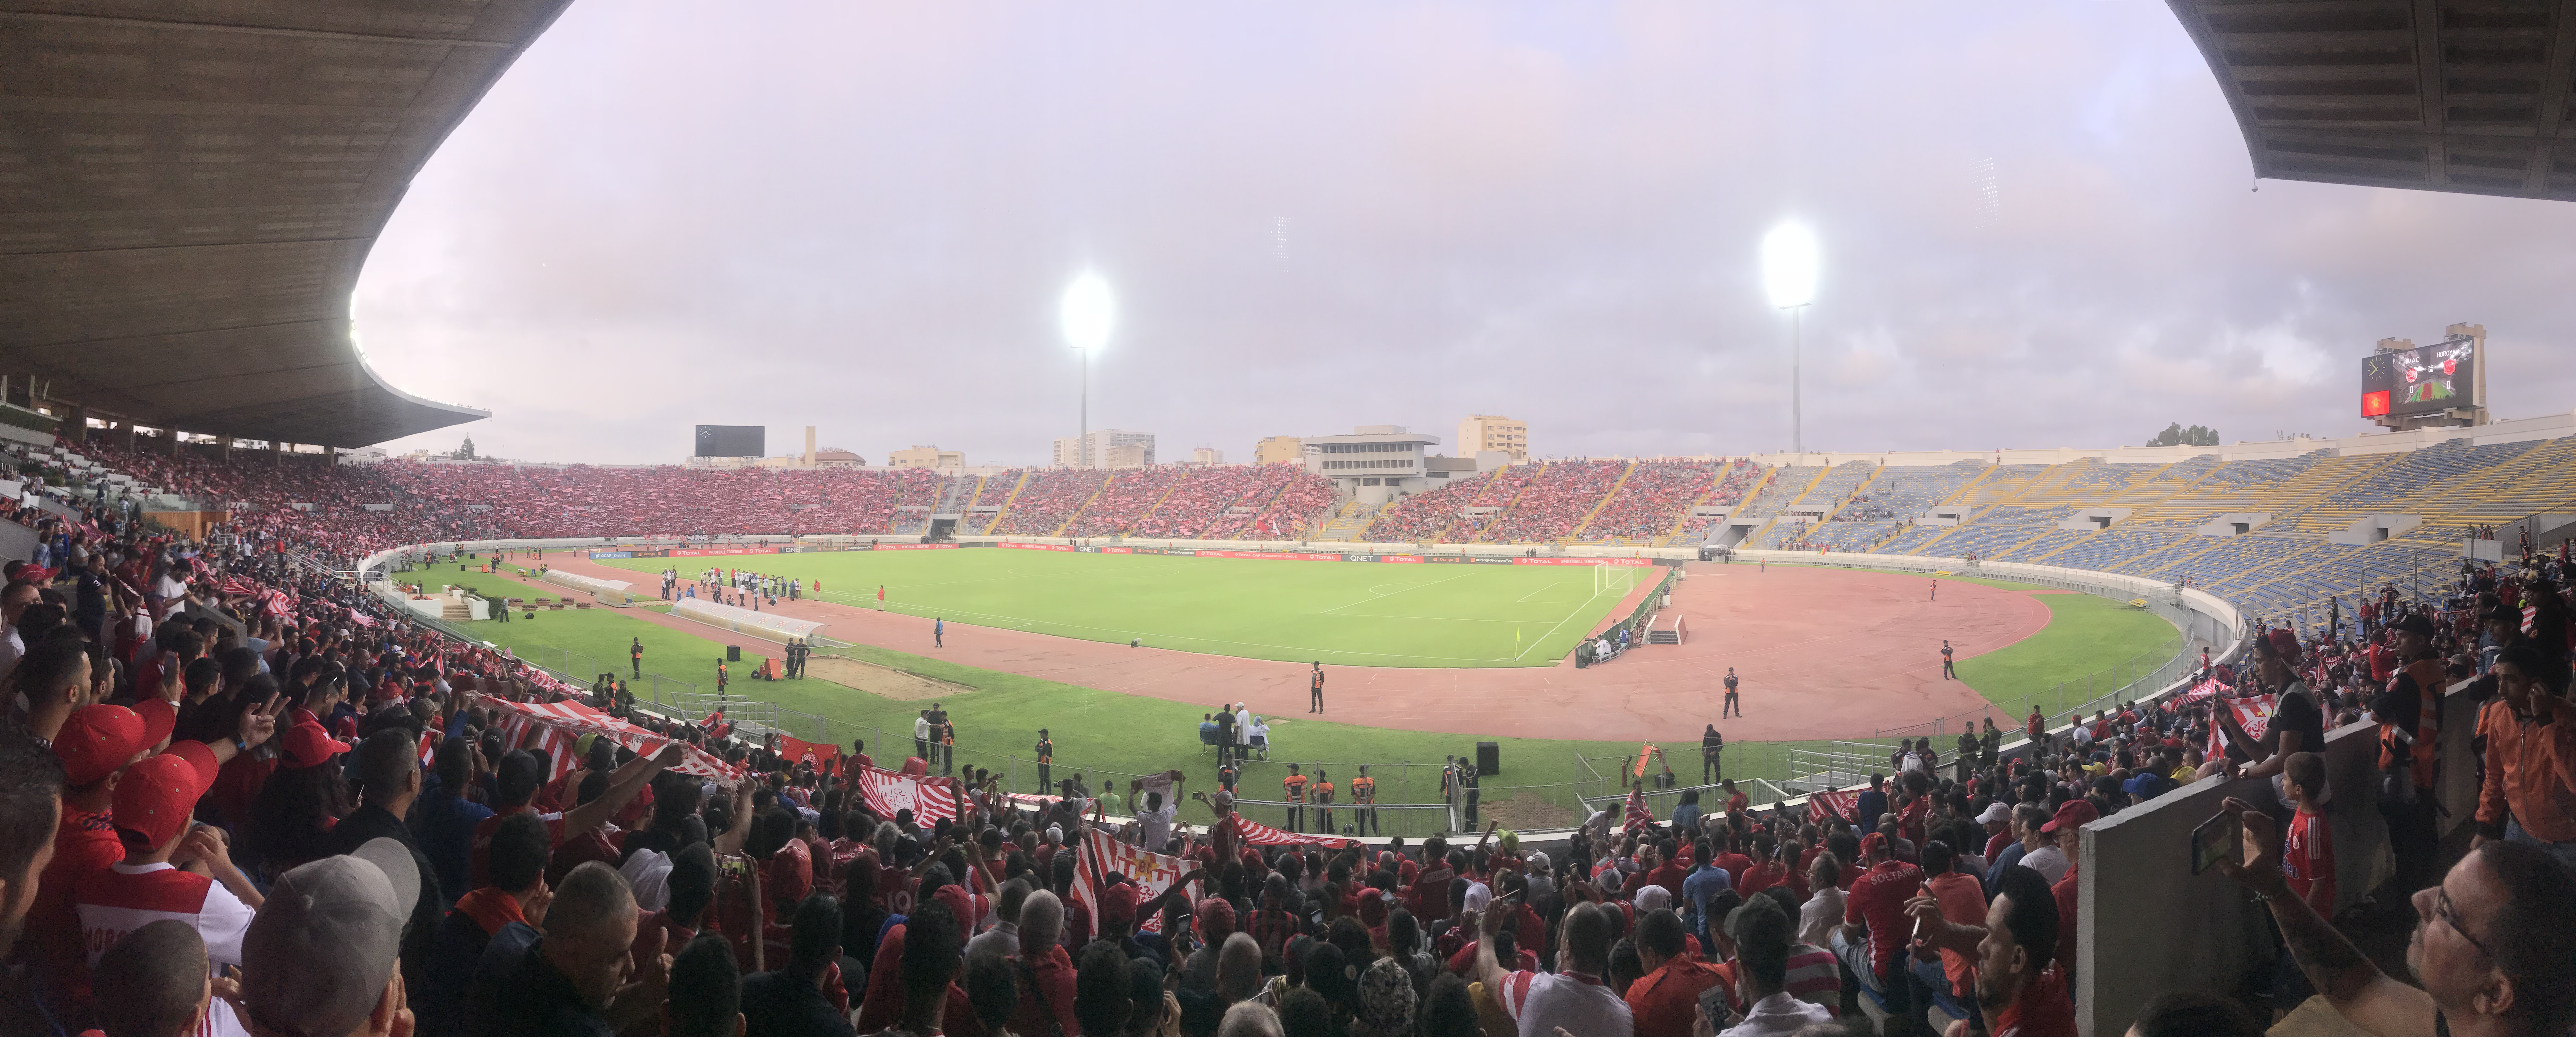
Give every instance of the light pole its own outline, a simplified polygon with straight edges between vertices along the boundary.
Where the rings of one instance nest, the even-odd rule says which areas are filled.
[[[1802,310],[1812,303],[1820,265],[1818,244],[1812,233],[1803,225],[1793,221],[1778,225],[1764,237],[1761,247],[1765,291],[1772,306],[1792,312],[1793,328],[1792,367],[1792,393],[1793,453],[1803,454],[1802,379]]]
[[[1089,356],[1107,343],[1115,322],[1115,301],[1107,282],[1094,273],[1084,271],[1064,289],[1059,308],[1060,330],[1069,347],[1081,353],[1081,409],[1074,467],[1089,468],[1087,413],[1087,377]]]

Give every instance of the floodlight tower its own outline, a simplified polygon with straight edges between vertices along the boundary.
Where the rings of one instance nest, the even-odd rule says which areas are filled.
[[[1802,421],[1801,342],[1803,309],[1812,303],[1818,277],[1820,258],[1816,239],[1806,226],[1793,221],[1777,226],[1764,237],[1761,247],[1765,289],[1771,305],[1792,312],[1793,331],[1792,368],[1793,453],[1803,454]]]
[[[1116,313],[1115,299],[1107,282],[1096,274],[1086,271],[1075,278],[1064,291],[1059,306],[1060,331],[1069,347],[1081,354],[1081,425],[1076,441],[1076,468],[1091,468],[1087,438],[1087,377],[1089,356],[1106,345],[1114,326]]]

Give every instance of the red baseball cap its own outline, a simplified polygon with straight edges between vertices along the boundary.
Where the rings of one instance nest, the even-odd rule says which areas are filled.
[[[1139,890],[1135,886],[1125,882],[1118,882],[1104,890],[1101,899],[1101,920],[1105,926],[1124,926],[1134,922],[1140,897]]]
[[[115,791],[112,818],[116,827],[141,833],[152,847],[162,846],[186,829],[196,804],[215,780],[219,768],[210,749],[200,742],[186,741],[174,744],[169,751],[130,766]]]
[[[52,747],[65,768],[67,785],[77,789],[97,783],[127,765],[139,753],[159,741],[147,738],[146,722],[131,709],[111,704],[96,704],[72,713],[56,734]]]
[[[177,711],[176,706],[165,700],[155,697],[138,702],[132,709],[143,722],[146,748],[157,747],[170,738],[175,726]]]
[[[1873,832],[1864,836],[1860,844],[1860,850],[1864,856],[1876,853],[1882,853],[1886,851],[1888,842],[1886,837],[1883,833]]]
[[[332,739],[320,726],[311,724],[298,724],[288,730],[281,743],[286,765],[291,768],[300,769],[321,765],[337,754],[346,752],[351,748],[348,744]]]
[[[2100,818],[2099,812],[2088,799],[2072,799],[2061,806],[2051,820],[2042,826],[2042,833],[2054,833],[2065,827],[2079,827]]]

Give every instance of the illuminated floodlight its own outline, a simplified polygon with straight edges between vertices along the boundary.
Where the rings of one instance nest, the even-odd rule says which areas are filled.
[[[1761,250],[1764,286],[1771,304],[1779,308],[1799,307],[1812,303],[1819,275],[1820,251],[1813,233],[1801,223],[1787,222],[1773,229],[1763,239]]]
[[[1060,303],[1059,319],[1061,332],[1068,345],[1088,353],[1102,349],[1109,339],[1116,320],[1116,304],[1109,285],[1096,274],[1085,272],[1077,277],[1065,290]]]

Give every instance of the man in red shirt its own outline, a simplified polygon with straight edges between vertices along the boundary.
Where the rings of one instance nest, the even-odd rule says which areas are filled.
[[[548,827],[551,844],[560,847],[570,839],[599,829],[659,771],[678,764],[684,757],[678,742],[670,742],[652,756],[639,756],[611,774],[608,790],[598,798],[561,814],[538,814]],[[487,883],[485,860],[493,833],[497,830],[500,819],[514,813],[536,813],[529,805],[542,780],[535,757],[519,749],[503,754],[496,779],[502,805],[495,815],[480,822],[471,836],[469,851],[471,883],[478,888]]]
[[[2045,879],[2033,870],[2017,865],[2005,869],[1994,898],[1987,906],[1981,926],[1947,921],[1938,896],[1920,896],[1907,905],[1907,913],[1922,921],[1927,944],[1971,955],[1975,967],[1974,992],[1991,1037],[2073,1037],[2076,1033],[2071,986],[2053,958],[2060,939],[2056,902]],[[1950,1037],[1963,1037],[1969,1030],[1964,1022],[1952,1024]]]
[[[1650,851],[1654,863],[1646,873],[1646,881],[1650,884],[1662,886],[1670,892],[1675,903],[1683,902],[1683,884],[1690,870],[1679,864],[1672,855],[1665,853],[1672,845],[1669,841],[1658,842]]]
[[[1754,865],[1752,859],[1739,851],[1739,837],[1731,828],[1722,830],[1722,849],[1713,860],[1712,865],[1728,872],[1730,888],[1741,886],[1745,872]]]
[[[2099,813],[2089,799],[2068,800],[2042,829],[2069,862],[2068,871],[2051,887],[2060,920],[2058,948],[2055,955],[2070,986],[2074,981],[2074,956],[2077,940],[2077,908],[2080,873],[2080,827],[2099,819]]]
[[[1923,885],[1922,869],[1893,859],[1885,835],[1872,832],[1860,841],[1862,871],[1848,893],[1845,924],[1833,931],[1831,949],[1862,982],[1866,993],[1879,995],[1890,1015],[1904,1017],[1911,1012],[1910,984],[1903,958],[1911,927],[1905,914],[1907,902],[1915,897]]]
[[[1645,913],[1638,921],[1634,941],[1644,975],[1630,984],[1624,999],[1632,1012],[1634,1037],[1690,1037],[1700,993],[1723,980],[1717,968],[1690,956],[1683,926],[1677,914],[1667,908]]]

